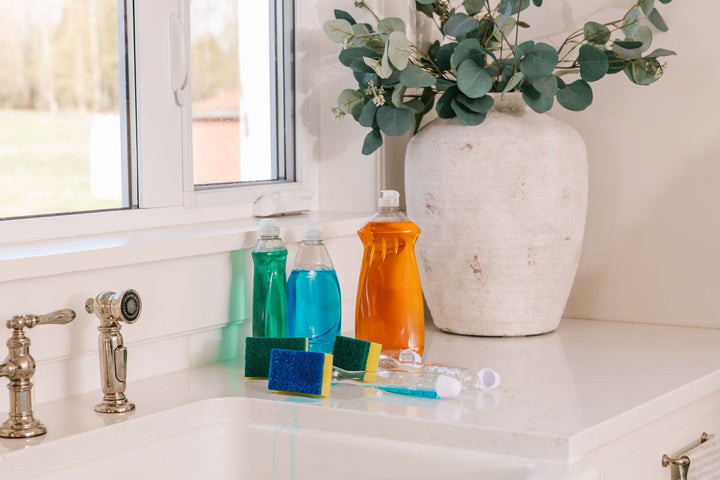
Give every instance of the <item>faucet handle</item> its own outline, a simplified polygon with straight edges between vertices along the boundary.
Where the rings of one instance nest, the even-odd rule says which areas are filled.
[[[65,324],[70,322],[75,319],[76,315],[75,311],[70,309],[64,309],[40,316],[31,314],[13,316],[10,320],[7,321],[7,328],[17,330],[21,330],[24,328],[32,328],[37,325],[50,324]]]

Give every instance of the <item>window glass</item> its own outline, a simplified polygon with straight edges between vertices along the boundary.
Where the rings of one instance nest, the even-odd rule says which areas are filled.
[[[254,2],[251,13],[239,0],[192,0],[190,6],[191,30],[191,54],[193,166],[194,182],[197,187],[245,182],[269,181],[286,179],[282,155],[278,155],[278,132],[276,87],[278,81],[276,44],[283,42],[274,41],[276,20],[273,0]]]
[[[124,36],[119,50],[118,37],[118,0],[0,0],[0,29],[3,33],[0,42],[0,218],[122,208],[129,207],[128,164],[122,152],[127,130],[123,124],[126,115],[119,110],[124,103],[119,64],[123,64]]]

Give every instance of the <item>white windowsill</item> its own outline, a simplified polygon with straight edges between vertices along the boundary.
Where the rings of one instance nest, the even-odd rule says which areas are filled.
[[[260,218],[243,218],[232,220],[156,228],[29,242],[4,244],[0,245],[0,281],[8,281],[66,273],[223,252],[252,247],[257,239],[257,232]],[[324,227],[325,237],[329,238],[354,234],[371,213],[310,212],[306,214],[278,217],[277,222],[281,229],[281,234],[286,242],[300,241],[302,233],[309,223],[319,223]]]

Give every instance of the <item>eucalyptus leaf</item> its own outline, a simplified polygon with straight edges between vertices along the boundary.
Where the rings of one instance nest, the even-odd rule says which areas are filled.
[[[376,121],[381,131],[386,134],[392,136],[399,136],[403,135],[409,131],[413,124],[414,116],[412,110],[386,105],[379,107],[376,113]]]
[[[608,63],[609,67],[608,70],[608,74],[614,74],[624,70],[628,63],[628,60],[624,58],[609,50],[606,50],[605,53],[608,59]]]
[[[323,26],[323,30],[328,38],[335,43],[341,43],[353,36],[354,34],[352,26],[346,19],[334,19],[324,22]]]
[[[438,78],[436,84],[436,88],[440,91],[447,91],[448,89],[452,87],[456,87],[457,83],[452,81],[441,78]]]
[[[638,4],[642,10],[645,15],[649,15],[649,14],[654,8],[654,1],[656,0],[639,0]]]
[[[458,86],[452,86],[447,89],[440,97],[437,101],[436,106],[436,112],[440,118],[452,118],[456,116],[456,115],[452,108],[451,104],[452,100],[456,97],[459,92]]]
[[[364,57],[359,57],[354,59],[353,59],[349,66],[354,72],[369,73],[374,73],[373,69],[365,63]]]
[[[631,50],[640,48],[643,46],[643,42],[639,41],[630,40],[626,40],[624,41],[614,41],[613,44],[622,47],[622,48]]]
[[[502,0],[498,6],[498,12],[505,12],[508,6],[510,6],[509,15],[515,15],[520,11],[524,10],[530,6],[530,0]]]
[[[382,64],[381,60],[377,60],[372,58],[367,57],[363,57],[364,62],[381,78],[387,78],[392,73],[389,69],[386,71]]]
[[[657,81],[662,76],[663,70],[662,66],[656,58],[641,58],[643,59],[634,60],[627,65],[624,71],[632,82],[641,85],[649,85]]]
[[[458,68],[457,75],[458,87],[462,93],[471,98],[478,98],[486,94],[491,90],[493,81],[490,75],[472,59],[466,59]]]
[[[517,45],[514,52],[513,63],[515,64],[519,62],[531,48],[535,45],[535,41],[527,41]]]
[[[584,39],[591,44],[600,45],[605,45],[610,40],[611,34],[610,30],[604,25],[592,21],[586,23],[583,28]]]
[[[394,32],[405,32],[406,30],[405,25],[402,19],[395,17],[387,17],[380,20],[377,25],[377,30],[379,33],[390,34]]]
[[[549,75],[544,77],[536,77],[531,79],[531,85],[539,92],[544,95],[554,96],[558,90],[558,86],[557,77],[554,75]]]
[[[404,101],[404,95],[407,88],[403,85],[399,85],[394,88],[391,98],[392,104],[398,108],[403,108],[404,106],[403,99]]]
[[[473,99],[468,97],[460,92],[455,98],[456,101],[461,104],[465,107],[473,112],[478,113],[486,113],[490,111],[494,103],[493,97],[489,95],[486,95],[482,97]]]
[[[654,50],[649,54],[644,57],[647,58],[656,58],[660,57],[677,55],[678,54],[674,51],[661,48],[659,48]]]
[[[413,99],[403,104],[403,108],[407,108],[417,114],[423,114],[426,108],[426,104],[422,100],[418,99]]]
[[[352,25],[353,34],[354,36],[348,42],[351,47],[365,47],[371,44],[377,40],[372,37],[363,36],[368,34],[369,30],[366,24],[356,24],[358,23]]]
[[[633,37],[640,26],[641,13],[638,8],[633,8],[627,13],[623,19],[623,23],[621,29],[625,36],[629,38]]]
[[[356,90],[348,89],[344,89],[340,94],[338,98],[338,104],[340,109],[347,114],[355,115],[359,114],[364,104],[366,96],[362,93]]]
[[[455,49],[451,57],[451,68],[455,71],[457,71],[457,67],[464,61],[470,58],[474,60],[478,65],[483,66],[485,65],[485,58],[486,52],[477,39],[473,38],[467,38],[458,43],[458,45]]]
[[[662,32],[668,31],[668,27],[663,18],[657,9],[653,9],[648,15],[648,19],[656,28]]]
[[[467,34],[479,27],[479,21],[475,18],[463,13],[454,13],[445,23],[443,27],[443,31],[446,35],[457,38]]]
[[[533,0],[533,4],[537,7],[541,7],[542,5],[542,1],[544,0]]]
[[[638,48],[640,52],[645,52],[650,48],[653,38],[652,30],[647,26],[643,26],[645,25],[639,27],[636,33],[631,40],[641,42],[641,46]]]
[[[342,64],[348,67],[352,67],[353,60],[364,57],[371,57],[376,54],[374,51],[368,48],[364,47],[355,47],[353,48],[349,48],[342,50],[339,55],[339,59]]]
[[[479,125],[486,119],[487,115],[486,113],[478,113],[471,110],[459,103],[456,99],[451,99],[451,107],[454,112],[459,119],[466,125],[471,126]]]
[[[351,25],[353,25],[357,23],[353,17],[347,12],[342,10],[336,9],[334,11],[334,15],[336,19],[344,19],[348,21]]]
[[[468,15],[472,16],[482,11],[485,7],[484,0],[464,0],[462,4],[466,11]]]
[[[635,59],[643,57],[640,48],[628,49],[623,47],[618,44],[620,43],[615,43],[612,47],[612,51],[619,56],[628,59]],[[640,43],[639,41],[634,43]]]
[[[523,99],[527,105],[537,113],[544,113],[551,109],[554,103],[554,96],[545,94],[543,94],[537,90],[530,84],[525,84],[522,89],[522,93]]]
[[[663,4],[668,4],[673,0],[658,0]]]
[[[392,67],[389,60],[389,49],[386,43],[386,47],[383,53],[380,63],[381,73],[376,71],[381,78],[388,78],[393,72]]]
[[[383,142],[381,134],[379,130],[375,128],[368,133],[365,138],[363,143],[362,152],[363,155],[369,155],[373,153],[381,146]]]
[[[435,0],[416,0],[416,2],[422,4],[431,5],[433,4]]]
[[[457,41],[442,45],[438,50],[437,55],[435,59],[436,64],[440,70],[451,70],[451,57],[458,45]]]
[[[368,100],[362,108],[358,117],[357,120],[359,124],[365,127],[373,127],[375,124],[375,115],[378,108],[372,100]]]
[[[525,76],[521,71],[517,71],[510,79],[507,84],[503,90],[503,94],[511,91],[514,89],[524,80]]]
[[[393,66],[398,70],[403,70],[407,67],[410,54],[410,47],[409,42],[404,32],[397,31],[390,34],[386,51],[389,59]]]
[[[586,81],[582,80],[576,80],[576,81],[567,85],[556,93],[557,102],[565,108],[572,111],[581,111],[588,107],[593,102],[593,96],[592,89]]]
[[[557,50],[553,47],[545,43],[537,43],[525,54],[519,64],[520,70],[526,75],[532,77],[540,77],[550,75],[554,70],[557,65],[559,59]]]
[[[609,67],[608,59],[604,51],[592,45],[587,44],[581,46],[579,50],[578,61],[580,68],[580,75],[582,79],[588,82],[593,82],[599,80],[607,74]]]
[[[437,80],[435,76],[427,72],[415,65],[410,64],[405,69],[400,72],[399,77],[400,82],[407,87],[412,88],[422,88],[431,86],[435,84]]]

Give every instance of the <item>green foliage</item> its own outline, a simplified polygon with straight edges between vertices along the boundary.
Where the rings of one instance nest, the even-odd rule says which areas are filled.
[[[531,28],[521,17],[526,8],[542,8],[543,0],[466,0],[452,4],[447,0],[416,0],[416,11],[433,19],[443,36],[443,42],[436,41],[423,50],[408,38],[404,22],[396,17],[378,18],[363,1],[355,4],[375,16],[376,24],[358,23],[351,14],[342,10],[334,10],[334,18],[325,22],[323,29],[330,40],[342,45],[339,62],[352,71],[359,88],[343,90],[338,99],[337,117],[348,113],[361,125],[370,129],[363,143],[363,154],[371,154],[383,144],[382,134],[396,136],[417,131],[425,115],[434,108],[440,119],[457,117],[468,126],[483,123],[494,104],[490,92],[520,92],[526,104],[537,113],[548,112],[556,103],[569,110],[580,111],[589,107],[594,99],[590,83],[622,71],[632,83],[649,86],[661,77],[665,66],[659,59],[676,54],[672,50],[657,48],[651,51],[654,31],[666,32],[667,24],[658,10],[659,4],[667,4],[672,0],[635,0],[620,19],[603,23],[589,21],[557,46],[530,40],[518,43],[516,28]],[[567,75],[576,77],[565,82]]]

